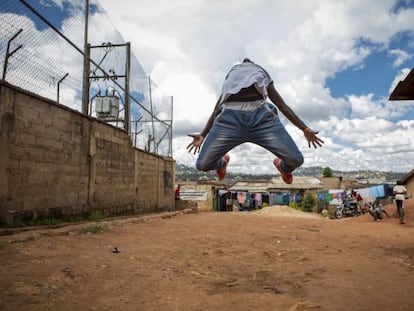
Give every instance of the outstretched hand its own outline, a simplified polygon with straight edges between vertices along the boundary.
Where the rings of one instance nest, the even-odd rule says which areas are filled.
[[[188,136],[193,138],[193,140],[187,147],[187,149],[189,153],[193,152],[195,154],[199,152],[203,141],[204,139],[204,137],[199,134],[188,134]]]
[[[321,147],[324,142],[324,141],[317,136],[317,135],[319,132],[318,131],[314,131],[308,128],[304,130],[304,134],[308,142],[309,149],[311,147],[311,143],[312,144],[314,148]]]

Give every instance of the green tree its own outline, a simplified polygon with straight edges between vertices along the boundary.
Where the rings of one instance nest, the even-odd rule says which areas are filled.
[[[302,207],[303,211],[310,212],[312,212],[315,201],[315,198],[313,194],[311,193],[307,193],[304,197],[302,203]]]
[[[322,175],[323,173],[323,177],[332,177],[333,175],[333,173],[330,167],[325,167],[323,170]]]

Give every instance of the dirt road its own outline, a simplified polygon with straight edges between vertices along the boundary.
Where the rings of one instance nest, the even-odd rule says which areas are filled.
[[[59,229],[43,229],[0,237],[0,310],[253,310],[414,310],[414,199],[407,203],[406,225],[400,225],[397,218],[388,218],[376,223],[368,214],[354,219],[330,220],[304,213],[298,214],[275,209],[260,213],[247,212],[174,214],[165,214],[161,217],[139,217],[67,226]],[[120,252],[113,252],[116,246]]]

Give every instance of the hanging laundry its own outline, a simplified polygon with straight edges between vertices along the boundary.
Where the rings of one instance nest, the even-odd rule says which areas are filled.
[[[237,199],[240,205],[243,205],[245,202],[246,197],[244,192],[238,192],[237,197]]]

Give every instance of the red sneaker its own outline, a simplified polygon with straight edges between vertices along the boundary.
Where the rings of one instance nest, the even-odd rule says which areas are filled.
[[[229,154],[228,156],[227,154],[223,156],[222,159],[224,161],[224,165],[220,168],[216,170],[216,173],[218,177],[219,182],[220,181],[224,179],[226,175],[226,169],[228,164],[230,160]]]
[[[293,181],[293,176],[291,172],[282,172],[281,168],[280,170],[281,159],[277,158],[275,158],[275,160],[273,162],[274,166],[277,168],[281,175],[282,180],[287,184],[291,184]]]

